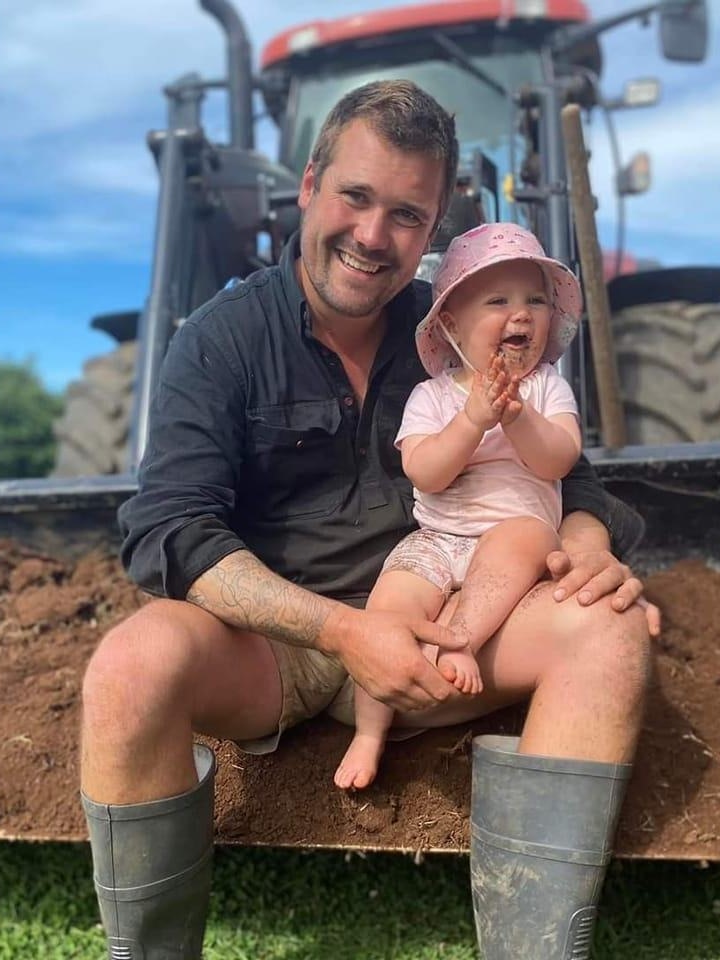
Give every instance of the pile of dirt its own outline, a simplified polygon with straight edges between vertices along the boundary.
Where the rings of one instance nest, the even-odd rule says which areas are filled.
[[[30,551],[13,541],[0,541],[0,679],[3,707],[0,716],[0,837],[85,839],[86,832],[78,800],[78,737],[81,681],[87,659],[108,627],[146,601],[142,594],[128,582],[115,558],[97,553],[74,564]],[[332,774],[350,739],[349,729],[322,717],[287,733],[277,754],[264,757],[247,757],[230,742],[210,741],[219,759],[216,804],[216,835],[219,843],[358,847],[421,851],[468,849],[471,737],[480,732],[519,732],[523,711],[515,708],[470,725],[434,730],[406,742],[390,744],[379,779],[368,791],[347,795],[333,787]],[[617,853],[622,856],[659,856],[684,859],[720,859],[720,710],[720,642],[715,614],[720,608],[720,575],[697,560],[687,560],[648,578],[648,595],[664,609],[664,632],[657,644],[656,668],[637,764],[618,834]]]

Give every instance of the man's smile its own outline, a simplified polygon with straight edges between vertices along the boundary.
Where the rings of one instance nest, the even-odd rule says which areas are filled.
[[[375,263],[359,257],[344,250],[338,248],[337,253],[339,258],[344,265],[367,274],[375,274],[384,269],[386,265]]]

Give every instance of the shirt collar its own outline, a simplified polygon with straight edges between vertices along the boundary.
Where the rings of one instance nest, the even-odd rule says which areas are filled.
[[[279,263],[280,273],[287,301],[290,307],[293,319],[299,330],[303,329],[306,313],[306,300],[297,278],[296,269],[296,261],[300,255],[300,234],[298,230],[290,236],[281,253]]]

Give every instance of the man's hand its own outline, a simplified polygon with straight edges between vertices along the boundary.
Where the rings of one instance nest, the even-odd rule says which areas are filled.
[[[326,639],[323,649],[339,658],[355,681],[373,697],[398,710],[405,711],[426,709],[446,700],[456,690],[424,656],[419,645],[419,641],[435,644],[446,650],[459,650],[465,647],[464,639],[455,636],[448,628],[419,618],[411,619],[402,614],[379,611],[360,611],[347,608],[339,617],[326,625]]]
[[[551,552],[547,558],[547,567],[556,583],[553,597],[558,603],[576,594],[579,604],[590,605],[602,597],[613,593],[612,606],[618,612],[627,611],[635,602],[645,609],[650,636],[659,636],[661,628],[661,614],[657,606],[648,602],[643,596],[643,584],[632,572],[630,568],[618,560],[607,550],[569,552],[561,550]]]

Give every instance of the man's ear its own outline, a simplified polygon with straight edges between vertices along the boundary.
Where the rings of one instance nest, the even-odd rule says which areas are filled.
[[[312,161],[309,161],[306,166],[302,175],[298,197],[298,205],[302,211],[306,209],[315,190],[315,176]]]

